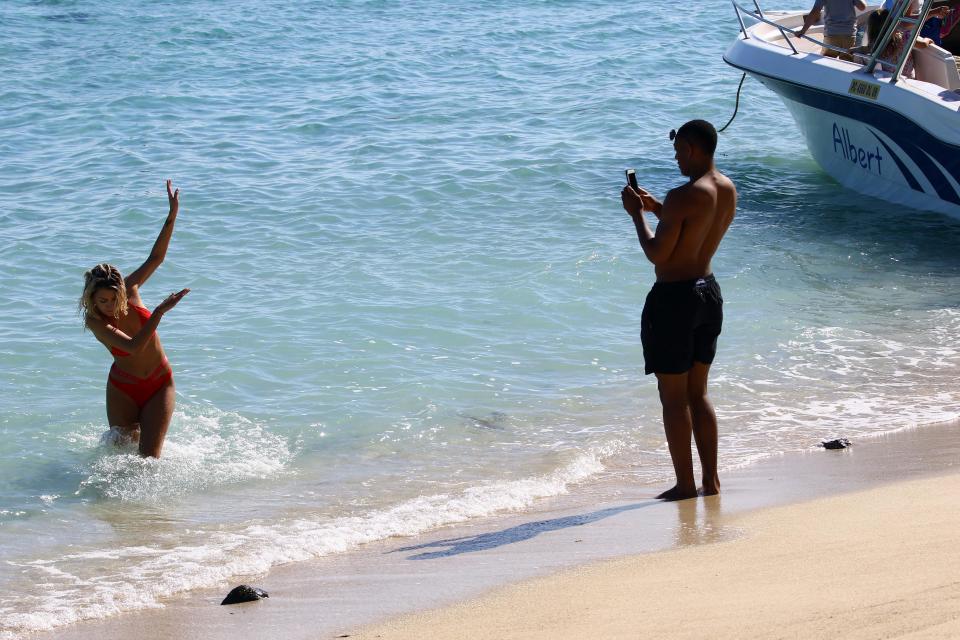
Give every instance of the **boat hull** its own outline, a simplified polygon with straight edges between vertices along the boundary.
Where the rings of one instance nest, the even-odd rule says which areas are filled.
[[[763,82],[780,96],[804,135],[811,155],[826,172],[843,185],[853,190],[898,204],[941,213],[960,219],[960,147],[939,140],[910,120],[881,107],[874,107],[832,96],[812,96],[809,89],[765,78]],[[870,113],[875,109],[882,109],[883,113]]]
[[[756,78],[782,99],[804,135],[811,155],[829,175],[850,189],[898,204],[941,213],[960,220],[960,115],[957,111],[960,95],[948,101],[941,96],[931,100],[928,93],[859,72],[858,66],[808,53],[795,54],[757,38],[744,38],[734,43],[724,57],[727,62]]]

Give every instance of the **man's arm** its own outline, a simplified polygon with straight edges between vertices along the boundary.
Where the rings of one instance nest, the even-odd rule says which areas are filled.
[[[641,246],[648,260],[656,266],[668,261],[676,249],[684,223],[688,216],[697,211],[697,194],[688,187],[672,190],[664,200],[659,212],[659,222],[655,232],[651,230],[644,216],[640,195],[628,186],[622,191],[622,199],[625,208],[633,220]]]
[[[803,17],[804,23],[800,31],[795,33],[799,37],[804,36],[807,31],[812,25],[820,20],[822,7],[822,0],[817,0],[810,12]]]
[[[655,215],[659,219],[663,204],[647,191],[641,187],[634,190],[640,197],[642,204],[642,211],[649,211]]]

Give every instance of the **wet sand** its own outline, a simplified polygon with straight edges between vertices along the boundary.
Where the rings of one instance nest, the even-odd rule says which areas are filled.
[[[433,637],[445,638],[558,637],[691,637],[705,632],[753,637],[817,637],[821,628],[833,636],[836,624],[850,624],[846,637],[887,637],[886,632],[857,636],[860,631],[872,629],[870,615],[906,611],[901,627],[922,637],[941,637],[960,616],[957,555],[953,546],[960,517],[954,503],[960,483],[960,424],[949,422],[856,441],[851,449],[779,455],[725,475],[722,496],[666,504],[652,498],[664,487],[604,487],[598,503],[588,488],[568,498],[545,501],[541,510],[441,530],[420,538],[389,540],[354,553],[275,569],[265,576],[244,576],[217,590],[196,591],[165,603],[166,607],[78,624],[55,632],[56,638],[237,638]],[[272,597],[262,602],[222,607],[218,604],[230,587],[243,581],[265,588]],[[700,611],[714,595],[723,597],[708,615]],[[688,628],[673,625],[676,614],[689,617]],[[943,607],[958,612],[952,619]]]

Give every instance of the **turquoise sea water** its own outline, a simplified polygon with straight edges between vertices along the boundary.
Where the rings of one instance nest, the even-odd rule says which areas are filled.
[[[367,542],[531,506],[540,498],[583,490],[610,478],[642,488],[671,481],[653,378],[643,376],[638,315],[653,277],[618,198],[624,167],[637,167],[643,185],[660,195],[680,182],[666,132],[697,116],[722,125],[731,114],[739,75],[720,60],[738,25],[727,3],[677,12],[670,2],[640,9],[614,2],[160,2],[13,0],[0,4],[0,276],[0,588],[0,638],[155,605],[163,597],[289,562],[355,549]],[[714,399],[721,422],[721,465],[727,469],[773,453],[808,448],[823,438],[877,433],[959,416],[960,225],[935,215],[906,210],[843,190],[817,169],[782,104],[748,79],[737,119],[721,137],[718,164],[740,187],[739,214],[713,265],[725,296],[727,322],[714,372]],[[176,374],[178,404],[162,460],[145,460],[102,442],[108,353],[82,327],[75,310],[84,270],[105,259],[129,272],[145,258],[165,216],[164,178],[182,188],[182,209],[168,259],[141,292],[150,307],[183,286],[193,291],[162,323],[159,332]]]

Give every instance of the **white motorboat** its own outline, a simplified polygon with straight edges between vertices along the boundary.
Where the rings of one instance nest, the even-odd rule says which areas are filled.
[[[781,97],[805,136],[809,150],[820,166],[840,183],[856,191],[910,207],[941,212],[960,220],[960,76],[952,53],[943,47],[912,48],[918,33],[932,7],[933,0],[924,0],[917,18],[904,17],[906,6],[895,9],[876,46],[834,51],[853,55],[853,62],[822,55],[822,25],[812,27],[802,39],[794,33],[803,25],[803,12],[763,12],[756,0],[752,11],[745,8],[733,1],[742,33],[724,54],[724,61],[754,77]],[[905,37],[906,47],[898,60],[882,60],[879,55],[897,28],[903,28],[904,22],[910,25]],[[904,68],[912,50],[915,78],[905,78]],[[861,27],[875,6],[857,16]]]

